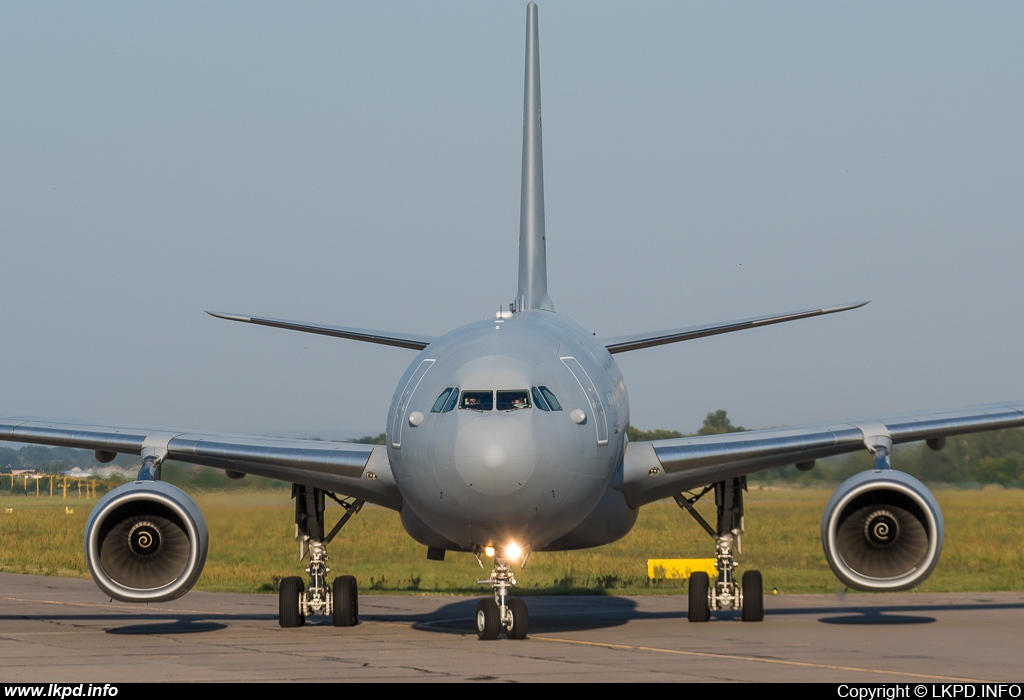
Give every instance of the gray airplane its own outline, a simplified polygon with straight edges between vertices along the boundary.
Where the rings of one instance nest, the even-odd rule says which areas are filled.
[[[744,621],[761,621],[764,615],[761,574],[751,570],[737,578],[735,556],[744,530],[743,499],[747,474],[791,464],[810,470],[817,459],[867,449],[875,467],[842,483],[826,505],[820,529],[825,555],[836,576],[849,587],[870,591],[906,590],[923,582],[937,565],[943,542],[943,518],[935,498],[920,481],[889,466],[893,444],[924,440],[933,449],[942,449],[946,436],[1024,425],[1024,401],[865,420],[628,444],[629,402],[615,354],[858,308],[860,303],[601,340],[555,310],[547,293],[537,6],[528,4],[518,293],[514,301],[491,318],[433,337],[220,313],[211,314],[224,319],[418,350],[396,388],[387,417],[387,445],[375,446],[0,418],[0,439],[90,449],[102,463],[122,452],[142,457],[138,479],[102,497],[87,521],[84,543],[89,568],[99,588],[115,599],[136,602],[164,601],[184,595],[201,576],[209,537],[203,516],[190,496],[160,479],[162,462],[169,459],[222,469],[237,479],[249,473],[292,482],[299,552],[308,559],[308,583],[296,575],[281,580],[280,625],[302,626],[307,615],[325,614],[339,627],[358,622],[357,583],[351,575],[328,580],[327,545],[366,502],[397,510],[408,534],[426,547],[427,559],[442,560],[447,551],[471,552],[494,563],[486,583],[494,592],[476,607],[479,638],[525,638],[529,625],[526,604],[508,594],[516,582],[512,566],[523,567],[532,552],[580,549],[611,543],[630,532],[641,506],[670,496],[708,532],[715,544],[717,579],[696,572],[689,580],[689,621],[708,621],[712,610],[741,610]],[[718,522],[708,524],[693,507],[697,499],[714,493]],[[328,498],[343,506],[343,517],[328,531],[324,509]]]

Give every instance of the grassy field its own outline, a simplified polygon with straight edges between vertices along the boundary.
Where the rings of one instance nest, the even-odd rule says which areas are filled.
[[[663,502],[642,508],[637,527],[622,541],[596,549],[565,553],[535,553],[524,572],[516,571],[521,593],[674,594],[685,592],[685,584],[677,581],[650,582],[646,577],[647,558],[712,556],[713,542],[675,503]],[[273,593],[281,576],[302,574],[304,566],[297,561],[298,546],[293,539],[293,507],[286,490],[196,494],[210,529],[210,554],[198,590]],[[920,591],[1024,590],[1024,490],[936,490],[946,520],[946,541],[939,566]],[[350,522],[330,547],[332,574],[355,574],[363,592],[478,593],[484,588],[473,583],[487,574],[469,553],[449,553],[446,562],[426,561],[425,548],[407,537],[395,512],[368,506]],[[825,593],[843,590],[825,562],[819,538],[821,511],[831,492],[824,489],[751,490],[748,497],[741,569],[760,568],[767,592],[776,587],[780,593]],[[67,499],[18,495],[0,495],[0,571],[88,578],[82,544],[85,521],[95,500],[69,495]],[[341,509],[328,507],[328,519],[337,518]],[[711,520],[713,507],[701,509]]]

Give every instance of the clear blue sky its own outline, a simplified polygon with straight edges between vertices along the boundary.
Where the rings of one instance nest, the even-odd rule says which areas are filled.
[[[525,2],[427,3],[2,3],[0,22],[0,413],[248,433],[324,435],[381,432],[394,386],[414,352],[212,320],[204,309],[435,334],[491,314],[516,294]],[[630,391],[634,425],[694,430],[709,410],[727,408],[737,424],[764,427],[1023,398],[1024,125],[1024,5],[1017,3],[701,3],[543,2],[540,19],[550,294],[557,308],[602,337],[868,299],[870,306],[845,314],[618,356]],[[452,282],[463,271],[478,280],[471,294]]]

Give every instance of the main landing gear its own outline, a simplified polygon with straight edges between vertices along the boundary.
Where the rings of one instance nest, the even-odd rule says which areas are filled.
[[[298,627],[304,625],[307,615],[320,614],[331,616],[334,626],[345,627],[358,624],[358,595],[356,579],[352,576],[343,575],[334,579],[332,586],[327,585],[328,568],[326,547],[353,515],[359,511],[365,502],[360,499],[340,499],[332,493],[295,484],[292,493],[295,503],[296,538],[300,546],[300,561],[309,555],[309,565],[306,570],[309,575],[309,585],[307,589],[302,578],[297,576],[282,578],[279,591],[279,623],[281,627]],[[324,534],[324,516],[326,495],[346,509],[344,514],[328,535]]]
[[[489,584],[493,589],[494,597],[481,600],[478,604],[475,618],[478,636],[482,640],[494,640],[504,628],[509,639],[525,639],[529,629],[528,608],[521,598],[508,598],[508,589],[517,583],[503,551],[502,555],[495,555],[493,569],[488,579],[477,580],[477,584]]]
[[[754,570],[744,572],[741,585],[734,579],[736,563],[733,554],[734,543],[737,552],[741,553],[741,538],[744,532],[743,523],[743,493],[746,489],[746,477],[740,477],[713,484],[696,495],[676,494],[674,498],[679,506],[689,512],[694,518],[716,541],[717,579],[713,587],[707,572],[694,572],[689,579],[688,608],[688,617],[691,622],[708,622],[712,610],[742,610],[742,621],[760,621],[764,620],[763,583],[761,572]],[[710,490],[714,490],[717,509],[717,529],[712,527],[692,506]]]

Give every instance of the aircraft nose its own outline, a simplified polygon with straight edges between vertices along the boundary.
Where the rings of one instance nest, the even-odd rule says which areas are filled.
[[[462,480],[475,491],[486,495],[499,496],[510,494],[521,488],[532,474],[536,466],[536,453],[533,437],[526,422],[518,416],[502,413],[498,414],[474,416],[459,427],[455,448],[455,466]]]
[[[482,459],[484,466],[490,469],[498,469],[505,466],[506,460],[506,452],[503,446],[498,444],[490,444],[483,451]]]

